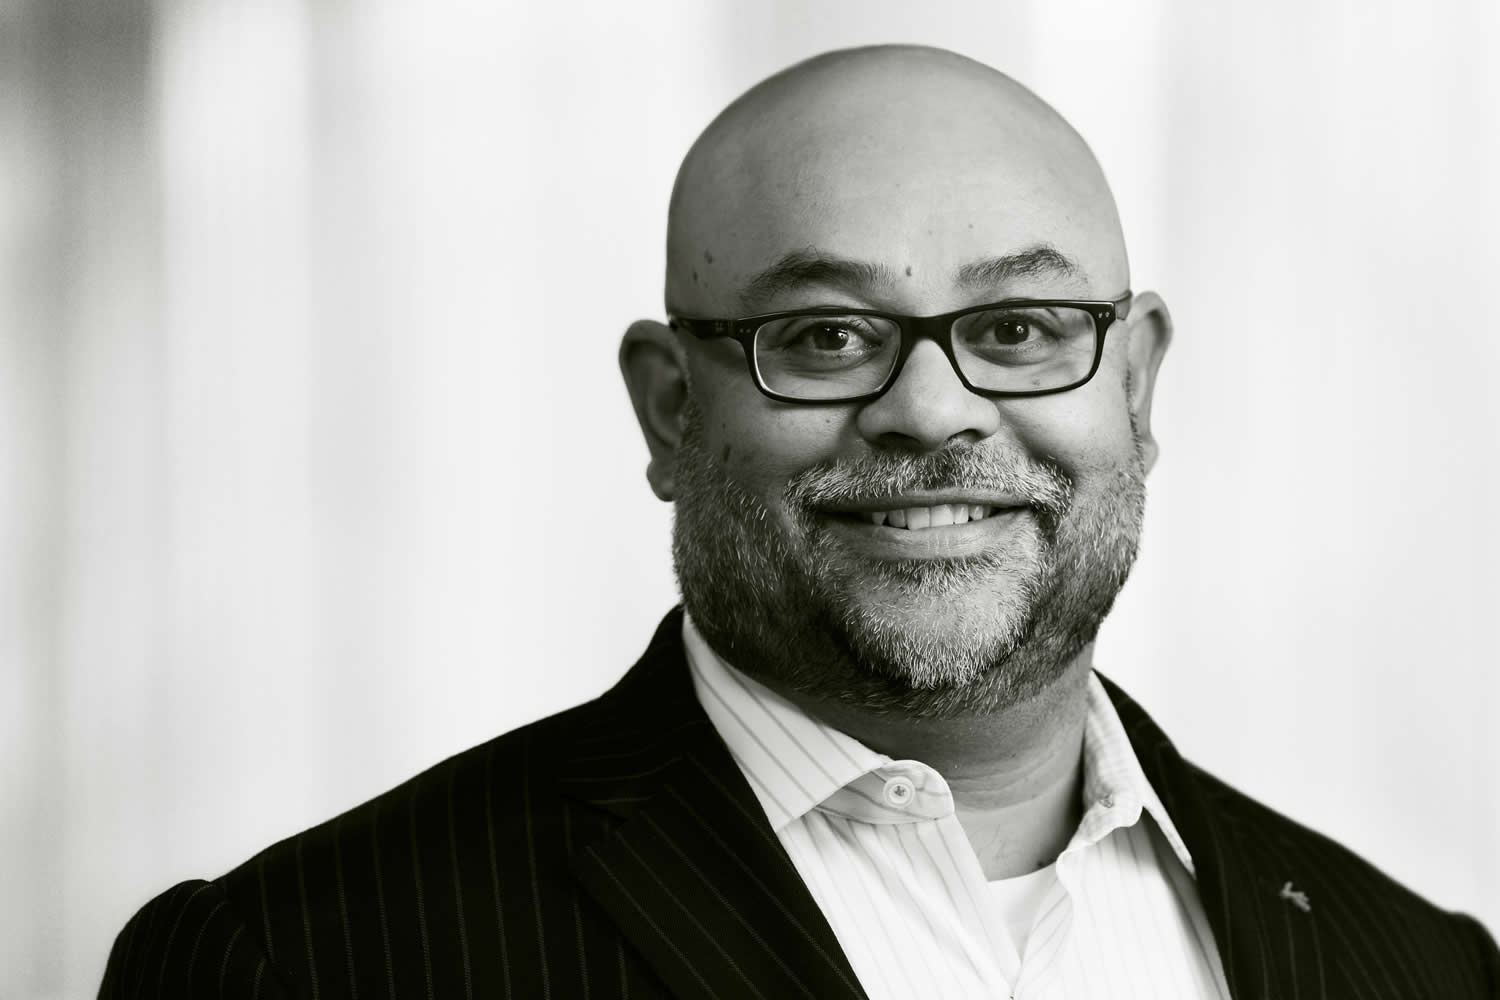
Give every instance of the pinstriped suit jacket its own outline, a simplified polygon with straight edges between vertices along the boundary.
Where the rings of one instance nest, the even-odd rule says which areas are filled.
[[[644,656],[611,691],[592,701],[459,754],[362,806],[280,843],[215,881],[186,881],[152,900],[121,930],[108,961],[101,997],[365,998],[502,997],[694,997],[831,998],[864,996],[850,964],[692,692],[676,609],[664,620]],[[1106,683],[1144,769],[1194,856],[1203,903],[1235,998],[1500,998],[1500,952],[1477,921],[1433,907],[1341,847],[1258,804],[1184,761],[1138,705]],[[1287,881],[1308,898],[1307,911],[1280,894]]]

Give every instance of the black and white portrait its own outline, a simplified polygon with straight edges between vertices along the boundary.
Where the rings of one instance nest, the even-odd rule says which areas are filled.
[[[1500,9],[1478,0],[1409,4],[723,2],[610,4],[9,0],[0,19],[0,997],[1115,997],[1500,997],[1500,667],[1491,626],[1500,597],[1500,350],[1489,292],[1500,273]]]

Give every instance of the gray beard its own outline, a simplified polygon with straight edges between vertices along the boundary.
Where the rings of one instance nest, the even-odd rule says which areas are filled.
[[[888,452],[812,466],[790,480],[783,497],[792,528],[764,502],[737,485],[704,445],[702,413],[689,395],[677,458],[673,560],[685,608],[705,640],[732,665],[774,689],[902,717],[944,719],[989,715],[1033,698],[1058,680],[1095,636],[1135,561],[1144,507],[1144,469],[1138,436],[1133,460],[1083,494],[1057,465],[966,445],[928,454]],[[1008,493],[1030,506],[998,549],[971,558],[884,560],[855,557],[835,541],[813,508],[845,499],[947,489]]]

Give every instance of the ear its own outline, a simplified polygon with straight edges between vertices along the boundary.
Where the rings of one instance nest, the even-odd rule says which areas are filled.
[[[1129,345],[1127,363],[1130,375],[1130,397],[1128,401],[1141,442],[1146,471],[1155,465],[1159,449],[1151,429],[1150,417],[1154,387],[1159,367],[1171,340],[1173,328],[1170,315],[1163,300],[1155,292],[1145,292],[1134,296],[1127,324]]]
[[[662,323],[646,320],[638,320],[630,325],[623,337],[619,353],[620,368],[650,454],[646,477],[655,495],[664,502],[674,499],[676,453],[681,437],[681,413],[687,397],[688,381],[685,355],[675,333]]]

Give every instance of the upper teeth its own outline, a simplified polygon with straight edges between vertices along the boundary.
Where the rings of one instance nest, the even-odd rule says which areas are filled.
[[[981,504],[941,504],[932,506],[910,507],[881,511],[865,512],[863,516],[872,523],[911,530],[965,523],[989,516],[994,510],[993,506]]]

